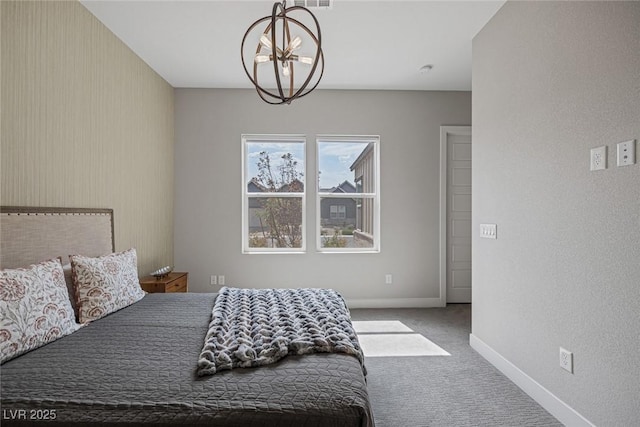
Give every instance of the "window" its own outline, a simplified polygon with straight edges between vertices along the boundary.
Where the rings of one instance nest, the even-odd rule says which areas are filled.
[[[283,136],[273,135],[242,135],[243,154],[242,171],[243,203],[243,236],[243,253],[263,253],[304,252],[306,247],[305,238],[305,137],[292,135]]]
[[[330,215],[331,219],[342,219],[342,220],[346,219],[346,206],[344,205],[331,205],[330,210]]]
[[[317,140],[317,168],[318,172],[317,203],[317,249],[323,252],[379,252],[380,245],[379,184],[379,136],[344,136],[319,136]]]

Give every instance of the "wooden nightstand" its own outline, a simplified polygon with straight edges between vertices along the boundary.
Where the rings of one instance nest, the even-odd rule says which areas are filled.
[[[143,290],[150,293],[160,293],[183,292],[188,292],[188,273],[184,272],[173,272],[168,274],[168,276],[161,278],[156,278],[152,276],[147,276],[140,279],[140,284]]]

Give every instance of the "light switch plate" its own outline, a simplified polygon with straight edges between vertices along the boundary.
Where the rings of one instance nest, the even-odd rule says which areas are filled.
[[[631,165],[635,164],[635,140],[628,141],[624,141],[617,144],[617,166],[624,166]]]
[[[602,147],[591,148],[590,166],[590,170],[593,171],[598,170],[602,170],[607,168],[607,146],[600,146]]]
[[[480,224],[480,237],[485,238],[493,239],[497,239],[497,225],[495,224]]]

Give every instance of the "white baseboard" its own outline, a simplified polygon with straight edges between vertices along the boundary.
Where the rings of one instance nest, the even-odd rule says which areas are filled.
[[[470,345],[476,351],[533,399],[552,415],[565,425],[572,427],[594,427],[594,425],[548,390],[506,359],[501,355],[481,340],[472,334],[470,334]]]
[[[388,299],[347,299],[346,301],[348,308],[417,308],[438,307],[442,307],[444,306],[439,298],[390,298]]]

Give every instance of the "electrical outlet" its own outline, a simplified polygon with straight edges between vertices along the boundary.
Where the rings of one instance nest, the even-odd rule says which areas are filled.
[[[219,275],[218,278],[218,285],[223,286],[225,285],[225,276],[223,275]]]
[[[628,141],[617,143],[617,166],[624,166],[631,165],[635,164],[635,140]]]
[[[591,148],[590,170],[593,171],[598,170],[602,170],[607,168],[607,147],[602,145],[601,147]]]
[[[211,275],[210,278],[210,285],[215,286],[213,285],[217,285],[217,276],[215,275]]]
[[[392,274],[386,274],[385,277],[385,284],[389,285],[393,284],[393,279]]]
[[[571,373],[573,373],[573,356],[572,352],[569,351],[561,347],[560,346],[559,353],[559,359],[560,367]]]

